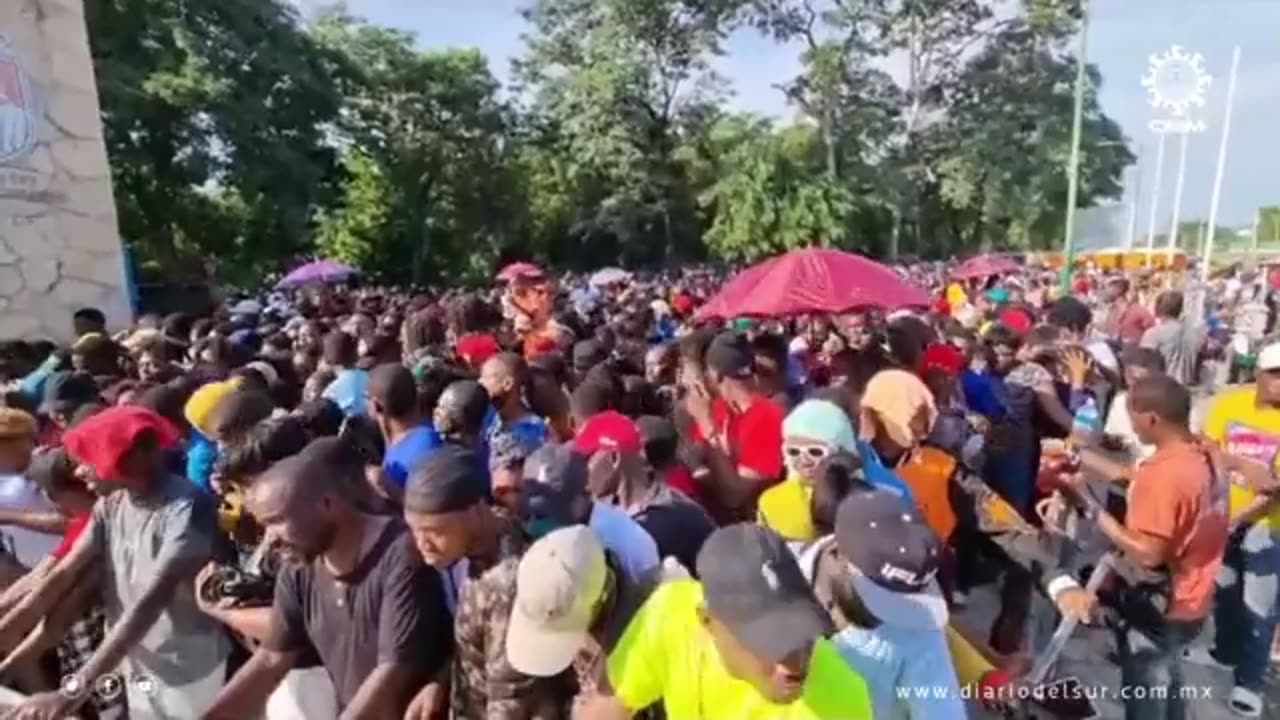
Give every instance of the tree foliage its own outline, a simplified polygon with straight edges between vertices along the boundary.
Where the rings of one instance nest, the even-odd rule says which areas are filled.
[[[503,91],[483,55],[468,49],[422,50],[409,33],[367,24],[338,5],[303,20],[286,0],[85,0],[123,234],[147,270],[247,282],[315,253],[346,259],[378,279],[404,284],[486,277],[499,260],[527,257],[564,265],[669,264],[698,258],[751,259],[809,244],[840,246],[872,254],[954,255],[983,248],[1044,248],[1061,243],[1070,148],[1078,0],[566,0],[533,0],[525,11],[526,47],[513,66],[513,88]],[[796,116],[786,122],[736,113],[728,85],[713,68],[733,32],[760,32],[798,52],[802,71],[777,90]],[[1088,68],[1080,191],[1082,206],[1118,196],[1123,168],[1134,160],[1118,127],[1097,105],[1097,68]]]

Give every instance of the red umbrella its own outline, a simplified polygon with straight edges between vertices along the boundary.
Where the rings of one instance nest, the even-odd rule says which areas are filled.
[[[497,274],[496,279],[502,282],[510,282],[518,278],[529,277],[539,277],[543,275],[543,270],[537,265],[527,262],[514,262],[506,266]]]
[[[931,299],[926,292],[908,283],[890,268],[859,255],[830,249],[815,248],[795,251],[769,259],[740,273],[723,286],[720,291],[696,312],[697,319],[749,316],[775,316],[806,313],[839,313],[861,308],[895,309],[912,306],[927,307]]]
[[[963,280],[1020,272],[1021,267],[1015,260],[1007,256],[992,254],[985,254],[971,258],[963,263],[952,272],[952,278]]]

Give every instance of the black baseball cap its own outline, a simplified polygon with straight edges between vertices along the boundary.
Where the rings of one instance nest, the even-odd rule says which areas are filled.
[[[86,373],[65,371],[51,374],[45,383],[43,400],[40,407],[40,413],[48,416],[58,412],[72,412],[79,407],[100,400],[100,394],[93,377]]]
[[[576,516],[575,509],[588,494],[588,481],[587,458],[566,445],[545,445],[534,452],[525,460],[519,503],[519,514],[526,523],[540,521],[551,521],[560,525],[570,525],[582,522],[582,518]]]
[[[835,536],[838,549],[849,565],[854,589],[867,609],[886,625],[917,629],[940,629],[947,623],[948,611],[935,579],[941,563],[941,541],[913,507],[908,506],[898,494],[880,490],[850,494],[841,504],[836,515]]]
[[[455,445],[445,445],[431,453],[425,461],[411,473],[406,484],[403,505],[406,511],[429,515],[451,513],[467,509],[486,500],[488,483],[477,455],[471,450]]]
[[[750,523],[740,523],[718,529],[708,537],[697,556],[696,567],[703,589],[706,609],[755,655],[769,662],[777,662],[821,637],[835,632],[829,615],[817,602],[793,555],[780,536],[769,529]]]
[[[708,346],[705,356],[705,366],[722,377],[742,379],[750,378],[754,372],[754,357],[750,344],[744,335],[734,332],[724,332],[717,335]]]

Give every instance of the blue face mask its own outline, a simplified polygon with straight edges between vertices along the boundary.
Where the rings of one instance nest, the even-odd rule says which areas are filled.
[[[532,538],[536,540],[564,526],[555,520],[550,518],[543,518],[539,517],[530,520],[524,524],[524,528],[527,534]]]

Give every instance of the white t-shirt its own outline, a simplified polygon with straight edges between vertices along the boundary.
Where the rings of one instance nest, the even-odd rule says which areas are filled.
[[[0,507],[7,509],[38,512],[54,512],[57,510],[36,485],[20,475],[0,475]],[[46,558],[57,548],[61,541],[61,536],[10,526],[0,526],[0,532],[12,541],[17,559],[29,568]]]
[[[593,505],[588,525],[596,534],[605,548],[615,554],[631,578],[636,579],[659,565],[660,560],[656,543],[652,536],[629,515],[617,507],[593,500]]]
[[[1109,410],[1104,429],[1105,434],[1114,436],[1122,441],[1126,452],[1135,460],[1140,460],[1151,456],[1155,452],[1155,447],[1141,443],[1134,432],[1130,416],[1127,409],[1127,392],[1121,392],[1115,398]]]

